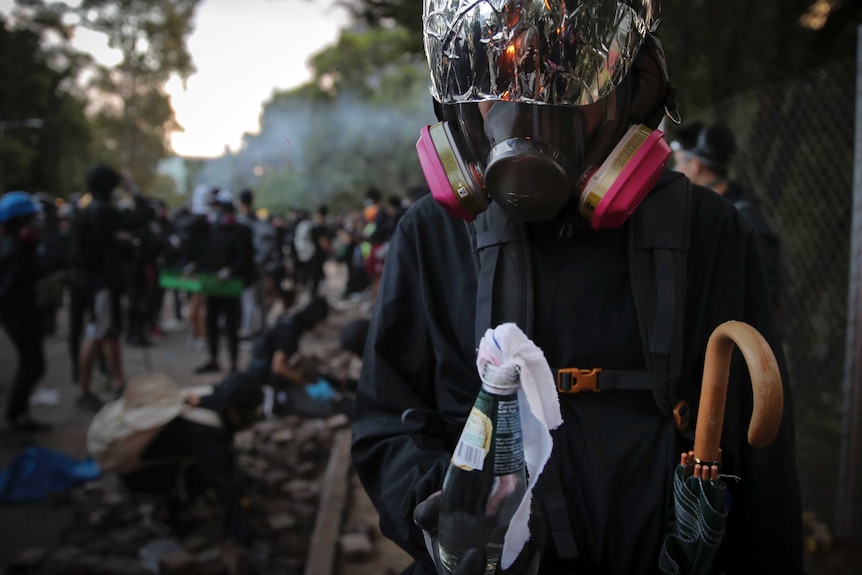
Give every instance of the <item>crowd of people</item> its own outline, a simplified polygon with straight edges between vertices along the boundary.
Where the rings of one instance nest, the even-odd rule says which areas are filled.
[[[186,204],[172,208],[163,201],[141,195],[132,181],[112,167],[98,162],[86,172],[87,193],[81,197],[57,198],[45,193],[9,192],[0,197],[0,320],[18,353],[18,366],[7,404],[6,423],[9,430],[26,433],[51,430],[50,426],[29,416],[28,399],[45,372],[44,338],[57,333],[58,315],[64,312],[72,381],[77,384],[76,406],[95,413],[104,403],[93,390],[93,372],[100,369],[108,378],[115,397],[121,394],[127,379],[123,364],[123,345],[146,348],[180,325],[188,325],[188,345],[207,353],[206,361],[193,369],[193,373],[240,372],[240,342],[255,342],[297,303],[296,294],[372,302],[386,253],[385,247],[407,200],[395,194],[386,199],[374,188],[368,190],[363,208],[334,216],[323,203],[311,211],[298,208],[281,215],[257,208],[253,190],[244,188],[237,195],[215,186],[197,185]],[[346,268],[346,284],[328,287],[324,266],[328,260]],[[220,354],[220,340],[226,340],[226,354]]]

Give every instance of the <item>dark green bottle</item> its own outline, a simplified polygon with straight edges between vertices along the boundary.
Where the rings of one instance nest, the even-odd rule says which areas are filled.
[[[439,551],[442,564],[450,573],[454,571],[465,553],[472,548],[484,548],[487,554],[486,575],[493,575],[501,554],[504,537],[510,522],[526,491],[527,482],[517,390],[521,387],[517,368],[502,368],[488,364],[485,369],[482,386],[458,442],[443,482],[438,535]]]

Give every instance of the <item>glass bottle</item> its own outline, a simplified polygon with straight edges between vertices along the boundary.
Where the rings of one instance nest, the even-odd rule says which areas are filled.
[[[450,573],[454,572],[464,554],[471,548],[484,548],[487,554],[486,575],[493,575],[502,552],[503,540],[509,524],[526,491],[527,481],[517,392],[520,386],[518,368],[504,368],[487,363],[482,378],[482,386],[465,424],[446,473],[442,488],[438,529],[439,554],[444,568]]]

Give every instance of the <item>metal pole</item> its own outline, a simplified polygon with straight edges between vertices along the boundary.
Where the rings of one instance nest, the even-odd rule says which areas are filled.
[[[855,126],[853,210],[850,252],[846,341],[843,392],[843,428],[837,491],[835,531],[837,538],[854,543],[862,543],[862,320],[862,247],[862,24],[857,29],[857,72]]]

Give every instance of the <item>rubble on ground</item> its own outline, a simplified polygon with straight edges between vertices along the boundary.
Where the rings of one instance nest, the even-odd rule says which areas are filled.
[[[135,575],[157,572],[166,575],[238,575],[243,574],[290,575],[303,573],[309,549],[334,432],[349,426],[349,417],[339,414],[326,419],[304,419],[297,416],[261,421],[235,435],[235,445],[239,466],[246,478],[247,496],[244,502],[248,509],[254,535],[253,542],[242,548],[224,544],[222,529],[222,512],[214,495],[205,495],[172,515],[171,523],[164,502],[150,496],[132,494],[112,475],[84,485],[54,500],[53,505],[73,505],[73,523],[64,531],[57,549],[33,548],[22,550],[7,570],[8,574]],[[339,524],[339,549],[345,561],[362,561],[374,556],[373,531],[368,526],[353,525],[343,529]]]

